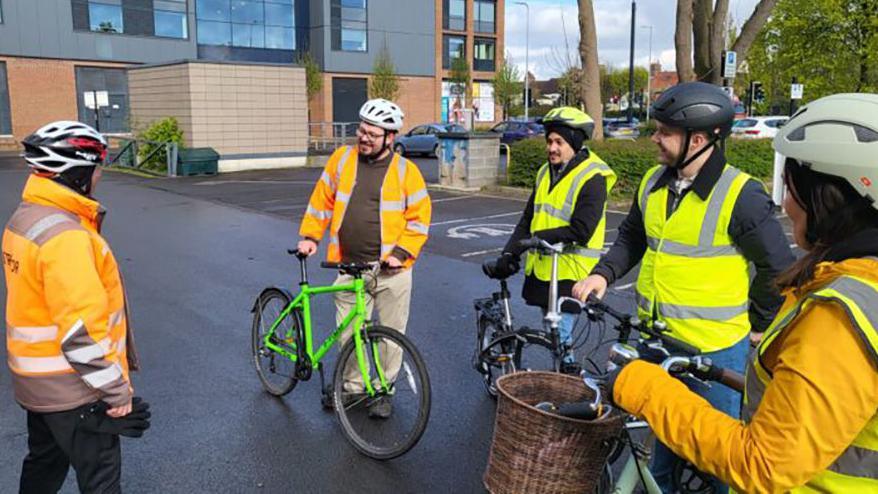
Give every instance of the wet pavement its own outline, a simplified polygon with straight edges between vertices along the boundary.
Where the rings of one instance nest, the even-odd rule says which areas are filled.
[[[126,279],[143,370],[135,379],[136,392],[150,402],[154,411],[153,426],[142,440],[123,439],[123,486],[126,492],[395,492],[483,492],[481,480],[488,457],[496,405],[484,394],[480,378],[470,365],[475,339],[472,299],[489,295],[496,285],[482,276],[479,263],[498,254],[525,204],[522,200],[432,190],[434,213],[430,240],[415,269],[409,335],[421,351],[430,370],[433,398],[431,419],[422,441],[404,457],[382,464],[359,455],[345,440],[334,415],[321,409],[319,379],[303,383],[281,400],[264,393],[253,369],[249,343],[252,301],[264,286],[277,285],[294,289],[299,277],[296,262],[284,252],[296,242],[298,223],[320,169],[296,169],[171,179],[147,179],[108,171],[96,194],[109,210],[104,231]],[[14,403],[8,369],[0,370],[0,492],[15,492],[26,445],[25,413]],[[0,218],[8,218],[18,203],[27,172],[17,160],[0,160]],[[324,298],[314,304],[316,334],[325,335],[333,320],[331,300]],[[517,324],[539,324],[539,314],[515,298]],[[623,290],[610,301],[620,309],[633,310],[628,277],[620,283]],[[311,284],[330,283],[335,274],[310,263]],[[610,211],[608,242],[612,241],[624,213]],[[0,308],[5,312],[5,285],[0,285]],[[76,492],[71,473],[63,492]],[[512,283],[513,294],[520,293],[520,275]],[[430,160],[415,160],[427,169]]]

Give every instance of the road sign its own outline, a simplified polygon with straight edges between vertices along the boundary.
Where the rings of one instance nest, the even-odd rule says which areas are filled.
[[[723,59],[722,78],[735,78],[736,74],[737,66],[737,59],[736,52],[732,51],[725,51],[723,54]]]
[[[802,99],[803,95],[804,85],[802,84],[791,84],[791,99],[795,100]]]

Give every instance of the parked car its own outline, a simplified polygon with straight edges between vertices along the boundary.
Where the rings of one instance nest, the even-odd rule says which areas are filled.
[[[757,117],[750,117],[738,120],[734,124],[732,128],[732,137],[747,139],[772,138],[777,134],[779,128],[790,119],[786,116],[761,116]]]
[[[466,132],[465,128],[456,124],[452,124],[432,123],[418,126],[409,131],[408,133],[398,136],[394,145],[394,151],[401,155],[421,154],[428,156],[438,156],[439,144],[437,134],[447,132]]]
[[[543,126],[536,122],[523,122],[510,120],[498,123],[489,131],[502,134],[501,139],[501,143],[506,144],[512,144],[520,140],[540,135],[544,132]]]
[[[637,122],[615,121],[617,122],[610,122],[605,125],[604,133],[607,138],[626,139],[637,139],[640,135],[640,131]]]

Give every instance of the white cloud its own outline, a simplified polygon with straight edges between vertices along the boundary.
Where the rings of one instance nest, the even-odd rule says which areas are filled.
[[[573,0],[529,0],[530,10],[530,45],[529,69],[540,80],[559,75],[565,64],[557,60],[565,58],[565,29],[569,57],[577,62],[579,33],[577,1]],[[673,70],[675,63],[674,39],[676,4],[673,0],[641,0],[637,5],[637,16],[635,38],[635,63],[646,67],[649,50],[649,30],[642,26],[653,25],[652,51],[654,60],[658,58],[665,70]],[[627,67],[629,55],[631,0],[594,0],[594,4],[598,39],[599,60],[613,67]],[[512,61],[523,73],[525,64],[525,44],[527,20],[525,8],[512,2],[506,2],[506,50]],[[749,17],[759,0],[731,0],[730,14],[739,26]]]

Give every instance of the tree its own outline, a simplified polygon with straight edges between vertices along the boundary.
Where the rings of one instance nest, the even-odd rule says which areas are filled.
[[[803,103],[830,94],[845,92],[878,92],[878,5],[872,0],[814,0],[807,2],[780,0],[772,16],[762,33],[754,39],[748,64],[750,79],[762,82],[767,100],[764,105],[756,107],[759,111],[788,109],[790,85],[793,76],[805,86]]]
[[[373,74],[369,88],[370,98],[381,98],[392,101],[396,100],[399,94],[400,88],[400,80],[396,73],[394,64],[386,46],[376,57],[373,66]]]
[[[316,62],[310,53],[306,51],[298,57],[298,64],[305,69],[306,81],[306,92],[309,99],[313,97],[322,90],[323,84],[323,80],[319,65]]]
[[[470,66],[467,60],[462,57],[457,57],[452,60],[449,78],[452,85],[454,94],[459,95],[462,99],[461,103],[464,108],[466,105],[466,101],[470,86]]]
[[[606,79],[602,83],[602,93],[605,98],[612,96],[627,97],[629,89],[629,71],[627,68],[611,69],[601,75]],[[646,89],[649,73],[647,69],[642,67],[635,67],[634,71],[635,89],[637,91]]]
[[[521,95],[522,88],[521,77],[516,66],[510,63],[507,55],[501,63],[492,81],[495,101],[502,107],[504,120],[508,119],[509,110],[514,101]]]
[[[697,79],[716,84],[722,83],[722,52],[730,45],[727,26],[730,0],[677,0],[677,18],[675,38],[676,59],[678,76],[681,82],[690,81]],[[778,0],[760,0],[753,12],[744,25],[740,34],[731,46],[732,51],[736,51],[739,64],[747,58],[753,41],[758,34],[762,30]],[[872,0],[862,0],[868,2]]]
[[[578,12],[580,32],[579,50],[582,70],[581,97],[585,104],[586,112],[595,120],[595,126],[592,138],[597,141],[603,140],[603,128],[602,124],[603,110],[601,95],[601,85],[600,70],[598,60],[597,41],[594,10],[592,0],[578,0]]]

